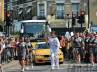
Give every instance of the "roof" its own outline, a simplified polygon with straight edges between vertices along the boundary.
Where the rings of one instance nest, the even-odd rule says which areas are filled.
[[[24,21],[19,21],[22,22],[47,22],[47,20],[22,20]]]

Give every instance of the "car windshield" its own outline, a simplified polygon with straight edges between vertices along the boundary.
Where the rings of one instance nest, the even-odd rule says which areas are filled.
[[[37,44],[37,49],[48,49],[49,47],[50,46],[46,43],[42,43],[44,44]]]

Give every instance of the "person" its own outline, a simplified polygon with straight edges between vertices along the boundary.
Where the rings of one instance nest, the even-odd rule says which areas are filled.
[[[11,39],[11,43],[12,55],[12,59],[15,59],[16,55],[15,53],[16,47],[16,43],[15,38],[13,38]]]
[[[90,36],[89,47],[90,60],[90,61],[94,66],[95,61],[94,63],[94,58],[95,46],[95,37],[92,33]]]
[[[79,63],[81,62],[81,58],[79,58],[83,56],[81,56],[82,54],[82,48],[84,48],[84,42],[82,38],[82,36],[81,38],[79,33],[78,32],[75,36],[74,41],[74,49],[73,49],[75,60],[78,64]]]
[[[64,57],[65,60],[66,57],[65,56],[67,52],[66,47],[66,40],[64,36],[61,36],[60,42],[60,46],[63,47],[61,49],[63,53]]]
[[[95,57],[95,63],[97,63],[97,33],[95,36],[95,42],[94,40],[95,46],[94,50],[95,49],[94,55]]]
[[[67,46],[66,47],[66,59],[69,60],[69,52],[71,45],[71,40],[70,42],[71,37],[69,32],[67,31],[65,35],[66,39],[67,43],[66,41],[67,45],[66,43]]]
[[[32,65],[32,69],[33,68],[32,59],[32,47],[33,47],[31,43],[29,38],[27,38],[26,43],[28,50],[28,56],[27,61],[27,65]]]
[[[58,53],[60,45],[60,43],[56,35],[56,33],[57,32],[53,31],[52,30],[51,35],[48,39],[48,42],[50,47],[51,55],[51,68],[54,69],[55,69],[56,66],[59,70],[59,62]]]
[[[25,63],[27,56],[27,51],[26,42],[24,41],[24,37],[21,37],[20,39],[20,43],[18,45],[18,54],[19,62],[21,66],[21,71],[24,72],[25,68]]]
[[[3,56],[1,56],[3,52],[5,45],[4,47],[3,39],[0,38],[0,72],[3,72],[2,64],[1,60],[2,62],[2,58],[1,57]]]

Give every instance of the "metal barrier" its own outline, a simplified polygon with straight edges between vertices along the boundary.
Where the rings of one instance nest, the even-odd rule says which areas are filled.
[[[87,64],[75,64],[71,65],[68,65],[67,72],[97,72],[97,65]]]

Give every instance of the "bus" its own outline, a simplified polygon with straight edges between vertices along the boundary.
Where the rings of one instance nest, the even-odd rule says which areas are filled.
[[[23,20],[25,21],[20,21],[21,25],[21,31],[25,37],[25,35],[31,36],[34,37],[38,38],[36,37],[43,37],[48,34],[51,30],[50,26],[47,21],[48,20]]]

